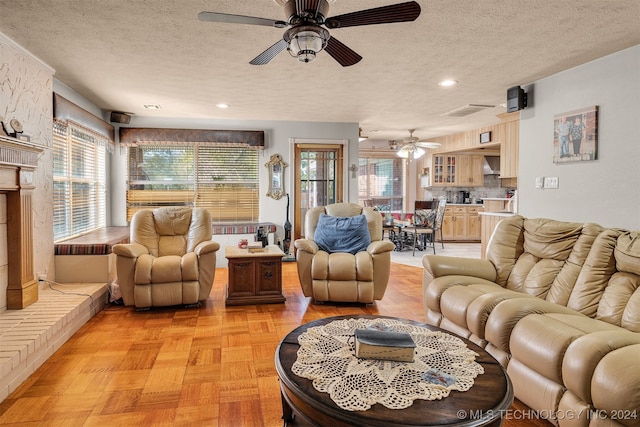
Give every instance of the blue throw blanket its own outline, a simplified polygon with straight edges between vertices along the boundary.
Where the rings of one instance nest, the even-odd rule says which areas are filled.
[[[354,254],[366,250],[371,241],[367,221],[365,215],[361,215],[350,217],[339,217],[321,214],[319,220],[315,233],[314,239],[320,249],[329,253],[344,252]]]

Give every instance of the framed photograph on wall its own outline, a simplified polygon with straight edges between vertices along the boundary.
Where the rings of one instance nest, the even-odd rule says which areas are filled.
[[[488,132],[484,132],[480,133],[480,144],[487,143],[491,142],[491,131],[486,131]]]
[[[597,160],[598,148],[598,137],[597,126],[598,106],[590,106],[578,110],[568,111],[554,115],[554,121],[553,158],[554,163],[561,163],[590,161]]]

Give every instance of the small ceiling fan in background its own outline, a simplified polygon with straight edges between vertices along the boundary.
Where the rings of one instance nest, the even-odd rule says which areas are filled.
[[[203,11],[198,14],[198,19],[202,21],[267,26],[278,28],[290,27],[284,33],[284,37],[249,62],[253,65],[265,65],[285,49],[300,61],[305,63],[313,61],[318,53],[324,49],[333,58],[344,67],[354,65],[362,59],[360,55],[329,34],[329,29],[400,22],[414,21],[420,15],[421,9],[418,3],[414,1],[364,10],[331,17],[327,17],[329,6],[328,0],[289,0],[284,3],[285,21],[264,18]]]
[[[441,146],[441,144],[436,142],[422,141],[418,138],[413,136],[415,129],[409,129],[410,136],[404,139],[402,143],[401,142],[401,147],[397,154],[401,157],[411,159],[416,159],[420,157],[425,154],[425,149],[433,149],[437,148]]]
[[[400,147],[400,146],[396,140],[390,140],[386,143],[383,143],[379,145],[374,145],[364,148],[364,151],[371,151],[388,150],[397,151]]]

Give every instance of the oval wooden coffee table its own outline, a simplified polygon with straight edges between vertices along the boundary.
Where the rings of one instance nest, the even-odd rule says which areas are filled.
[[[291,332],[282,340],[276,351],[275,362],[281,388],[284,426],[356,426],[360,427],[419,426],[498,426],[502,424],[502,415],[508,410],[513,401],[513,391],[511,383],[504,369],[490,354],[470,341],[461,338],[468,348],[479,354],[475,361],[484,367],[484,374],[477,375],[472,388],[465,392],[451,391],[449,396],[440,400],[424,400],[418,399],[408,408],[399,410],[389,409],[377,403],[366,411],[347,411],[340,408],[333,402],[328,394],[317,391],[313,386],[311,380],[297,376],[290,369],[296,360],[299,347],[298,337],[309,328],[324,325],[335,320],[354,318],[374,319],[382,316],[351,315],[325,318],[302,325]],[[409,320],[396,319],[435,331],[447,332],[436,327]]]

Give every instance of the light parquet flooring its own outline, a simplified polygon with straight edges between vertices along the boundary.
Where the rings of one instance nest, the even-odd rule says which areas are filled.
[[[392,277],[384,299],[370,306],[354,305],[313,304],[301,294],[295,262],[283,263],[283,291],[287,302],[278,304],[224,307],[227,269],[218,269],[210,298],[199,308],[172,308],[138,312],[129,307],[111,306],[97,314],[0,405],[0,425],[25,426],[281,426],[281,402],[274,358],[277,345],[286,334],[301,324],[323,317],[350,314],[380,314],[424,321],[421,291],[422,268],[392,263]],[[538,420],[516,422],[506,419],[505,426],[551,426],[547,422]],[[517,401],[513,409],[526,410]]]

